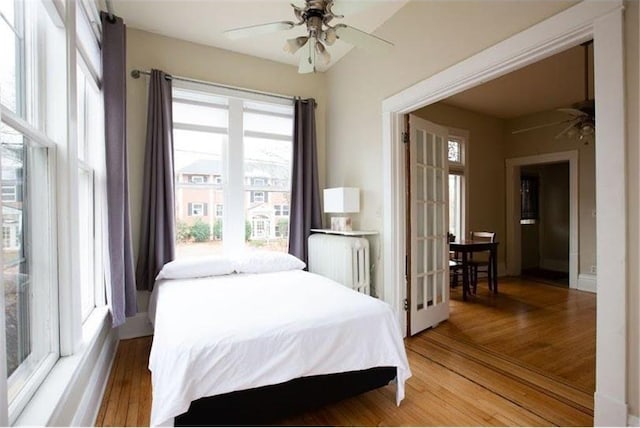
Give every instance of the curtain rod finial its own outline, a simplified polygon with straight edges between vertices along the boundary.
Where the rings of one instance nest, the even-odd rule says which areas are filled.
[[[130,74],[134,79],[138,79],[140,76],[140,71],[136,69],[133,69]]]

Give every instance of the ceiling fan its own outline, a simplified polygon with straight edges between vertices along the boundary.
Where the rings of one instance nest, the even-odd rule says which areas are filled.
[[[584,70],[585,74],[584,79],[585,99],[567,108],[559,108],[555,110],[566,113],[571,116],[569,119],[550,123],[543,124],[513,131],[512,134],[517,134],[551,126],[555,126],[561,124],[568,124],[565,128],[555,136],[556,140],[566,135],[570,138],[578,138],[578,140],[583,141],[587,144],[589,137],[593,136],[595,132],[595,103],[594,99],[589,98],[589,65],[588,48],[594,41],[589,41],[582,44],[584,48]]]
[[[326,46],[331,46],[338,40],[372,51],[383,51],[391,48],[393,44],[378,37],[342,23],[331,25],[332,19],[341,19],[345,16],[333,12],[334,0],[305,0],[304,6],[291,4],[297,22],[291,21],[281,21],[231,29],[224,32],[227,37],[233,40],[248,37],[256,36],[289,29],[306,24],[307,34],[289,39],[285,43],[284,50],[292,54],[301,51],[302,53],[299,64],[299,73],[310,73],[316,71],[316,64],[320,63],[327,65],[332,61]]]

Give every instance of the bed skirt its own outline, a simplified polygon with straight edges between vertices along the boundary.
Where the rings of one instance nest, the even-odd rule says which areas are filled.
[[[187,412],[175,418],[175,426],[264,425],[272,424],[278,420],[290,416],[363,393],[386,385],[396,377],[396,367],[377,367],[366,370],[298,378],[284,383],[202,398],[192,402]]]

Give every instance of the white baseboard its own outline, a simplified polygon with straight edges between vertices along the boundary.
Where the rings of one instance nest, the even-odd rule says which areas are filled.
[[[597,291],[597,275],[591,274],[582,273],[578,275],[577,290],[586,291],[594,293],[598,292]]]
[[[540,268],[550,270],[569,273],[569,260],[561,259],[540,259]]]
[[[94,369],[89,380],[82,399],[78,406],[78,409],[72,420],[71,426],[95,426],[96,419],[102,402],[115,357],[117,348],[118,340],[115,335],[110,335],[104,343]]]
[[[640,427],[640,417],[635,415],[629,415],[628,417],[628,421],[627,425],[630,427]]]
[[[597,392],[594,395],[594,426],[626,426],[628,422],[628,409],[626,403],[617,400]]]
[[[127,318],[125,323],[118,328],[118,335],[121,340],[153,335],[153,327],[148,318],[147,312],[138,312],[135,316]]]

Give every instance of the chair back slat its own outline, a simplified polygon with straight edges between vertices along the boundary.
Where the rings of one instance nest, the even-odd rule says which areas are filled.
[[[496,233],[494,232],[480,231],[471,231],[470,234],[470,239],[474,241],[485,242],[491,242],[491,243],[495,242]]]

